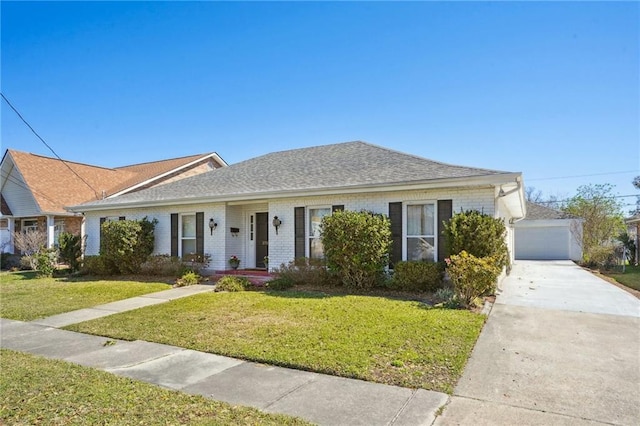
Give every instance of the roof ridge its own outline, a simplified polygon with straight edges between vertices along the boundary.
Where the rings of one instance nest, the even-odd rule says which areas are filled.
[[[17,150],[8,148],[6,152],[14,154],[13,153],[29,155],[40,158],[48,160],[57,161],[61,161],[65,163],[75,164],[76,165],[101,169],[108,170],[116,171],[116,169],[108,167],[86,163],[71,160],[67,160],[62,158],[52,157],[39,154],[34,154],[34,153]]]
[[[198,157],[203,158],[214,154],[217,155],[216,151],[207,153],[188,155],[159,160],[151,161],[144,162],[121,166],[115,167],[116,170],[131,167],[141,166],[150,164],[159,163],[178,160],[187,158],[192,157]]]

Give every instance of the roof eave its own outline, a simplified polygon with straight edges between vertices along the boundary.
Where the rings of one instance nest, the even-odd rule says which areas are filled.
[[[162,205],[171,206],[203,203],[249,201],[263,200],[267,201],[272,198],[286,198],[340,194],[348,194],[372,192],[383,192],[413,190],[436,189],[458,187],[494,186],[503,183],[511,182],[521,177],[521,173],[501,173],[497,174],[468,177],[424,180],[408,182],[389,183],[384,185],[376,184],[371,184],[348,186],[343,186],[301,190],[299,189],[258,192],[259,193],[228,194],[217,196],[208,196],[155,200],[134,201],[114,204],[80,205],[65,207],[68,211],[81,212],[112,210],[118,210],[130,208],[137,208],[156,207]]]

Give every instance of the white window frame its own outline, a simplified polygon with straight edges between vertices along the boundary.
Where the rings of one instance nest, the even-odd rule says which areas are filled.
[[[402,256],[405,261],[409,260],[408,257],[408,238],[433,238],[434,243],[433,245],[434,251],[433,262],[437,262],[438,254],[438,240],[437,236],[438,230],[438,217],[437,200],[419,200],[417,201],[403,202],[403,231],[402,229],[403,235]],[[418,205],[423,206],[429,204],[434,206],[434,221],[433,225],[434,235],[408,235],[408,224],[409,220],[408,215],[408,207]]]
[[[38,221],[38,219],[22,219],[21,222],[21,231],[22,233],[26,233],[29,229],[37,231],[39,230]],[[27,222],[35,222],[35,226],[33,225],[26,225]]]
[[[179,215],[178,238],[179,243],[178,246],[178,256],[182,258],[187,254],[191,253],[183,253],[183,240],[194,240],[194,249],[197,236],[196,227],[197,229],[196,220],[196,212],[188,212],[186,213],[182,213]],[[183,223],[184,217],[193,217],[194,229],[194,233],[193,237],[183,237]]]
[[[311,260],[311,240],[314,239],[321,238],[318,236],[313,236],[311,233],[311,210],[325,209],[329,209],[329,215],[333,214],[332,208],[333,209],[332,205],[315,205],[313,206],[307,206],[305,210],[306,210],[305,225],[305,248],[307,257]],[[320,259],[324,258],[324,249],[323,252],[323,257]]]
[[[65,232],[65,220],[63,219],[55,219],[54,222],[54,247],[58,247],[59,245],[59,238],[61,233]]]

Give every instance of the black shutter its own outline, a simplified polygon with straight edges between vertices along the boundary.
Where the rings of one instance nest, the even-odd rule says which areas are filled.
[[[402,232],[402,202],[393,202],[389,204],[389,217],[391,224],[392,244],[390,256],[390,268],[392,268],[395,263],[402,260],[402,249],[403,245]]]
[[[204,212],[197,212],[196,215],[196,253],[199,255],[204,255]]]
[[[344,205],[333,205],[332,208],[332,212],[340,211],[344,211]]]
[[[452,200],[438,200],[437,206],[438,222],[438,230],[437,228],[438,236],[438,261],[442,262],[449,256],[449,252],[444,234],[445,227],[445,223],[449,221],[452,217],[453,212],[452,207]]]
[[[305,207],[294,207],[294,225],[295,247],[295,258],[301,258],[305,257],[305,237],[306,239],[305,230]]]
[[[179,214],[175,213],[171,215],[171,256],[178,257],[178,215]]]

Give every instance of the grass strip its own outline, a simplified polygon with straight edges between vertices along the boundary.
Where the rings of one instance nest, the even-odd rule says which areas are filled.
[[[301,425],[310,423],[289,416],[264,413],[256,409],[232,405],[222,402],[209,400],[203,397],[185,394],[62,361],[52,360],[7,350],[0,350],[0,424],[25,425],[43,424],[52,425],[176,425]]]

